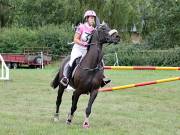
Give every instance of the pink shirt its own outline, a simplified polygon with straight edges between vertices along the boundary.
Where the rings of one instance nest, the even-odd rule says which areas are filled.
[[[88,43],[91,37],[92,32],[94,29],[94,27],[90,26],[89,25],[87,22],[83,24],[80,24],[77,28],[76,33],[80,34],[80,40],[84,42],[87,42]]]

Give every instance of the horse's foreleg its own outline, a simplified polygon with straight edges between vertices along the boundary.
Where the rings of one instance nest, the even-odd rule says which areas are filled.
[[[89,100],[88,105],[86,109],[85,119],[83,125],[84,128],[89,128],[89,116],[91,113],[91,111],[92,105],[97,96],[98,92],[99,91],[95,90],[91,92]]]
[[[66,123],[68,124],[71,124],[73,117],[75,110],[76,112],[77,107],[77,103],[79,99],[80,94],[75,91],[73,94],[72,99],[72,104],[70,114],[69,112],[68,116]]]
[[[64,87],[61,85],[59,85],[58,93],[56,103],[56,112],[54,116],[54,120],[55,122],[59,120],[59,108],[62,100],[62,96],[64,92]]]

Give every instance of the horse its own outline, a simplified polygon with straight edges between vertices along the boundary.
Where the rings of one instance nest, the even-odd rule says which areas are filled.
[[[85,111],[85,119],[83,123],[83,127],[85,128],[89,128],[90,124],[89,123],[89,117],[91,113],[91,111],[92,105],[97,96],[98,92],[98,90],[101,86],[102,80],[104,76],[103,73],[104,73],[102,61],[103,55],[102,49],[104,44],[107,43],[111,44],[112,43],[116,44],[120,41],[120,37],[115,29],[111,30],[108,25],[104,23],[94,30],[91,36],[91,37],[86,55],[77,63],[76,68],[76,69],[73,76],[70,80],[69,85],[75,89],[72,96],[72,104],[66,123],[71,125],[74,114],[75,110],[76,112],[78,100],[81,94],[89,94],[90,92],[90,95],[87,107]],[[54,121],[58,121],[59,119],[59,109],[64,91],[64,90],[68,87],[61,84],[60,81],[62,79],[65,66],[68,62],[70,57],[69,56],[64,59],[59,71],[52,82],[51,85],[54,89],[59,86],[57,98],[56,103],[56,111],[54,115]]]

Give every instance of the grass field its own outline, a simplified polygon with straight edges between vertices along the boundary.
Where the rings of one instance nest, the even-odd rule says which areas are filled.
[[[50,88],[49,84],[57,70],[58,69],[50,67],[44,70],[32,69],[23,69],[11,70],[10,75],[12,81],[4,82],[0,82],[0,135],[81,135],[85,134],[104,135],[180,135],[180,81],[166,83],[143,87],[134,88],[120,91],[101,93],[100,92],[93,106],[92,113],[90,117],[90,129],[82,129],[82,123],[84,119],[84,111],[86,107],[89,96],[85,95],[81,96],[78,104],[78,108],[75,114],[75,118],[71,126],[64,124],[71,105],[71,98],[72,92],[64,92],[63,100],[60,112],[60,121],[55,124],[52,120],[55,109],[56,91]],[[180,72],[176,71],[107,71],[106,73],[112,80],[111,86],[121,85],[152,80],[178,76]]]

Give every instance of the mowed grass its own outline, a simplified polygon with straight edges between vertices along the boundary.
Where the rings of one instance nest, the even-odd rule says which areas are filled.
[[[0,135],[81,135],[85,134],[100,135],[180,135],[180,81],[166,83],[148,86],[128,89],[119,91],[99,93],[97,98],[94,104],[90,118],[90,129],[83,129],[82,125],[84,118],[84,112],[88,101],[89,95],[82,95],[78,103],[78,107],[72,125],[70,126],[65,123],[67,115],[70,109],[72,92],[65,92],[64,94],[60,112],[60,120],[57,124],[53,122],[53,115],[55,111],[55,105],[57,90],[51,89],[49,85],[57,70],[57,68],[52,68],[52,67],[44,70],[36,69],[23,69],[11,70],[10,75],[12,81],[4,82],[0,81]],[[180,76],[180,71],[106,71],[106,75],[112,79],[111,86],[122,85],[158,79],[162,79],[170,77]]]

